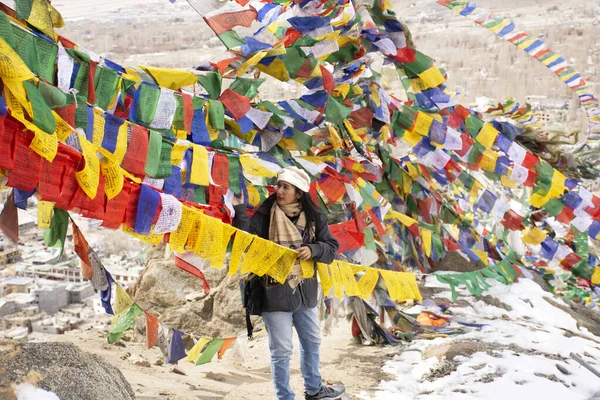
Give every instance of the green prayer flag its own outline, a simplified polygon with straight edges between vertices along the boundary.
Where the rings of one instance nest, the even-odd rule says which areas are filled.
[[[234,91],[243,96],[247,97],[251,99],[257,95],[257,90],[265,80],[264,78],[256,79],[250,79],[238,77],[235,81],[231,84],[230,89]]]
[[[143,313],[143,310],[134,302],[129,309],[123,313],[119,315],[116,324],[108,335],[108,343],[111,344],[115,343],[121,339],[122,335],[125,331],[133,330],[135,327],[135,318],[139,315]]]
[[[198,75],[198,81],[202,85],[207,92],[211,100],[212,99],[216,99],[220,96],[222,87],[222,79],[221,75],[219,71],[212,71],[202,75]]]
[[[205,364],[211,361],[214,356],[219,350],[225,339],[220,339],[216,338],[211,341],[205,348],[201,355],[200,355],[196,361],[196,365],[200,365]]]
[[[149,133],[149,141],[147,157],[145,169],[145,173],[150,177],[155,178],[159,171],[159,166],[162,147],[162,138],[160,134],[150,128]]]
[[[465,128],[469,133],[472,137],[476,137],[482,128],[484,124],[484,122],[476,116],[474,115],[469,115],[465,120]]]
[[[23,83],[26,90],[28,99],[31,103],[33,114],[33,120],[34,124],[47,133],[52,134],[56,131],[56,120],[53,115],[51,110],[40,93],[38,87],[28,81],[24,81]]]
[[[16,12],[16,18],[22,20],[26,19],[30,16],[34,0],[15,0]]]
[[[65,107],[71,105],[74,101],[74,96],[71,94],[65,93],[59,89],[54,86],[50,85],[40,79],[38,89],[43,99],[48,106],[52,109]]]
[[[552,199],[551,199],[545,204],[542,207],[550,216],[555,217],[559,215],[564,207],[565,207],[563,202],[559,199],[554,198]]]
[[[218,36],[221,41],[227,48],[227,49],[231,49],[245,44],[247,43],[242,39],[239,36],[234,30],[230,30],[219,35]]]
[[[171,176],[173,172],[172,169],[171,156],[173,145],[170,141],[163,139],[161,145],[161,149],[157,171],[156,175],[153,177],[156,178],[163,179]]]
[[[240,188],[240,173],[241,165],[240,160],[238,155],[228,155],[229,173],[229,186],[233,192],[237,195],[239,195],[241,191]]]
[[[100,66],[96,69],[95,80],[96,104],[104,110],[108,109],[111,102],[117,95],[119,81],[119,77],[116,71],[110,68],[102,66]]]
[[[39,63],[35,45],[34,42],[34,36],[20,27],[12,24],[12,31],[16,38],[15,46],[14,49],[31,71],[37,74],[39,73]]]
[[[16,38],[12,28],[11,23],[7,15],[3,11],[0,15],[0,38],[4,39],[7,43],[10,46],[14,49],[16,45]]]
[[[369,250],[375,251],[377,249],[372,229],[368,227],[363,230],[364,236],[365,247],[368,251]]]
[[[444,253],[444,246],[442,241],[439,235],[435,234],[432,234],[432,246],[437,256],[441,259]]]
[[[49,247],[61,249],[58,259],[60,260],[63,254],[67,231],[69,224],[69,214],[65,211],[58,208],[54,208],[53,215],[49,228],[44,231],[44,242]]]
[[[184,104],[183,97],[178,95],[174,95],[177,104],[176,109],[173,120],[172,126],[174,129],[181,130],[185,130],[184,117]]]
[[[33,36],[33,40],[35,48],[38,64],[38,68],[37,73],[39,77],[54,85],[55,83],[55,65],[58,53],[58,46],[52,42],[37,36]]]
[[[410,79],[411,78],[415,78],[421,73],[425,71],[430,68],[433,64],[431,59],[426,55],[419,51],[416,51],[415,60],[414,62],[402,64]]]
[[[349,43],[336,52],[332,53],[326,60],[327,62],[332,63],[342,62],[346,63],[350,62],[354,59],[356,54],[360,51],[360,47],[354,44]]]
[[[201,204],[208,204],[206,197],[206,187],[202,186],[200,186],[194,190],[194,202]]]
[[[309,135],[308,135],[300,130],[293,128],[294,134],[294,140],[295,138],[297,148],[302,151],[307,150],[311,148],[313,144],[313,137]]]
[[[392,126],[396,127],[397,126],[408,130],[414,125],[417,115],[417,110],[411,107],[407,106],[403,106],[402,110],[395,110],[393,115],[394,117]]]
[[[88,109],[87,111],[87,99],[82,96],[78,94],[75,96],[76,100],[75,125],[76,128],[80,128],[87,132]]]
[[[352,110],[342,104],[333,97],[328,94],[325,115],[326,113],[326,120],[338,126],[342,126],[344,121],[348,118]]]
[[[160,96],[160,90],[157,88],[146,84],[142,84],[139,88],[139,100],[137,104],[137,120],[140,121],[147,126],[151,124],[154,118],[159,100]]]
[[[485,147],[478,142],[474,142],[472,147],[468,154],[468,163],[474,165],[478,165],[478,163],[481,157],[485,151]]]
[[[209,102],[209,121],[212,127],[216,129],[225,129],[224,120],[224,106],[220,101],[211,99]]]
[[[291,47],[286,50],[286,54],[283,56],[282,61],[291,77],[295,77],[298,70],[302,67],[304,63],[307,58],[303,51],[298,47]]]

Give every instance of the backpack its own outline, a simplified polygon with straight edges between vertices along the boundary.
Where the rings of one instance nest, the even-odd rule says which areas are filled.
[[[247,279],[242,279],[240,282],[240,286],[243,306],[246,310],[246,323],[248,338],[252,339],[253,328],[250,317],[252,315],[262,315],[262,309],[266,293],[265,279],[256,275],[252,275]]]

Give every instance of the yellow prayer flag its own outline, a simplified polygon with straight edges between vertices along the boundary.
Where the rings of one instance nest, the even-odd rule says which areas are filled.
[[[37,216],[38,214],[38,228],[44,229],[49,228],[52,218],[53,213],[54,203],[40,200],[38,203]]]
[[[334,148],[335,149],[337,150],[342,148],[343,146],[343,142],[336,130],[332,125],[327,125],[330,136],[330,142]]]
[[[498,135],[499,131],[494,128],[491,124],[485,123],[483,127],[477,135],[476,140],[487,149],[490,149],[495,142]]]
[[[131,125],[127,122],[120,126],[117,134],[117,138],[115,150],[113,154],[116,160],[117,165],[121,164],[124,158],[127,151],[128,137],[128,126]]]
[[[350,85],[346,83],[338,86],[334,89],[333,94],[334,97],[341,96],[344,100],[348,94],[350,90]]]
[[[266,271],[263,272],[261,270],[261,266],[260,262],[265,253],[271,252],[274,246],[276,246],[274,242],[264,239],[260,237],[256,237],[247,251],[242,264],[240,273],[245,274],[251,272],[257,274],[256,271],[257,271],[262,272],[263,275]]]
[[[80,186],[87,196],[93,199],[96,197],[98,185],[99,185],[100,163],[96,153],[96,149],[94,145],[88,141],[82,134],[78,133],[79,140],[82,150],[85,163],[84,168],[80,171],[76,172],[76,179]]]
[[[153,245],[157,245],[164,239],[164,234],[153,234],[141,235],[134,232],[133,228],[128,227],[127,225],[123,224],[122,231],[145,243],[148,243]]]
[[[255,237],[247,232],[240,230],[235,231],[235,236],[232,249],[228,275],[231,276],[237,273],[242,256]]]
[[[267,52],[263,50],[256,53],[237,69],[237,76],[242,76],[251,66],[255,66],[256,65],[266,56]]]
[[[495,168],[498,157],[497,153],[489,149],[487,149],[483,154],[479,161],[479,166],[486,171],[491,172],[495,172]]]
[[[3,54],[0,58],[0,78],[5,81],[11,81],[20,82],[34,78],[34,74],[29,69],[21,58],[3,38],[0,38],[0,54]]]
[[[174,166],[178,166],[180,163],[183,157],[186,150],[190,147],[190,143],[188,142],[180,143],[182,142],[176,142],[173,146],[171,154],[171,164]]]
[[[277,172],[268,169],[258,162],[255,158],[248,154],[242,154],[240,157],[240,161],[244,171],[244,173],[260,177],[273,177],[277,176]]]
[[[114,158],[104,157],[104,158],[101,164],[101,168],[102,174],[104,178],[105,188],[105,194],[109,200],[114,198],[122,191],[124,183],[124,177],[122,172],[123,170],[118,166],[114,160]]]
[[[596,267],[595,270],[594,274],[592,276],[591,280],[592,284],[597,285],[599,285],[600,283],[600,267]]]
[[[193,152],[193,157],[191,169],[190,174],[190,183],[195,184],[202,186],[209,186],[209,175],[208,156],[208,152],[205,147],[193,144],[192,146]]]
[[[232,235],[237,229],[232,226],[227,224],[223,224],[222,229],[223,227],[222,236],[222,241],[219,247],[210,259],[210,266],[215,269],[221,269],[223,266],[227,252],[227,248],[230,241]]]
[[[141,66],[140,68],[150,74],[156,81],[159,86],[167,88],[176,91],[184,87],[193,86],[197,83],[197,78],[195,74],[189,71],[164,68]]]
[[[172,251],[180,253],[184,253],[186,251],[185,246],[189,234],[191,229],[194,224],[200,213],[196,210],[183,204],[182,209],[182,216],[181,221],[178,227],[175,231],[170,233],[169,240],[170,247]]]
[[[479,257],[483,264],[487,266],[489,264],[488,257],[488,253],[485,251],[484,251],[473,249],[470,250]]]
[[[288,82],[290,79],[290,77],[286,67],[282,60],[277,58],[268,66],[261,64],[256,65],[257,69],[283,82]]]
[[[388,218],[392,218],[396,219],[402,224],[408,227],[413,226],[411,225],[418,224],[416,220],[406,215],[396,211],[390,209],[386,215],[386,219]]]
[[[417,133],[422,136],[428,136],[431,125],[432,125],[433,119],[430,115],[424,112],[418,111],[417,115],[413,130],[416,134]]]
[[[105,130],[105,119],[103,115],[103,110],[96,108],[94,108],[94,114],[93,129],[92,142],[96,147],[101,147],[103,141]]]
[[[345,262],[338,261],[338,265],[344,290],[347,296],[360,296],[361,294],[356,281],[351,265]]]
[[[509,188],[515,188],[517,183],[510,180],[507,175],[502,175],[501,178],[501,182],[503,186]]]
[[[332,284],[331,276],[330,274],[328,265],[323,263],[317,263],[317,268],[319,276],[319,280],[320,280],[324,295],[329,297],[330,288],[331,290]]]
[[[217,252],[222,241],[223,225],[222,221],[204,214],[200,214],[200,227],[199,239],[193,251],[201,257],[205,259],[211,258],[216,251]]]
[[[313,278],[315,274],[315,262],[312,260],[301,260],[300,262],[303,274],[303,278],[306,279]]]
[[[437,87],[441,84],[445,82],[445,78],[444,77],[436,66],[433,66],[418,75],[427,89]]]
[[[132,306],[134,302],[126,292],[116,283],[116,291],[115,302],[113,310],[114,310],[116,316],[128,310]]]
[[[534,227],[529,230],[525,236],[523,236],[522,241],[525,243],[533,245],[538,245],[544,241],[546,237],[547,236],[545,232],[536,227]]]
[[[377,284],[379,277],[378,271],[372,268],[364,267],[358,267],[358,269],[364,269],[365,273],[360,279],[357,284],[360,293],[360,297],[364,299],[369,299],[374,289]],[[354,273],[358,273],[357,268],[355,268]]]
[[[427,230],[423,228],[419,228],[420,233],[423,240],[423,244],[422,245],[425,252],[428,257],[432,256],[431,255],[432,235],[431,231]]]
[[[333,296],[339,298],[343,298],[342,284],[342,280],[340,271],[338,266],[338,262],[334,261],[333,263],[329,265],[330,275],[331,273],[331,279],[334,291]]]
[[[202,337],[196,343],[188,353],[186,357],[185,356],[184,361],[195,363],[195,362],[198,358],[204,349],[205,346],[213,340],[212,338]]]
[[[268,271],[267,274],[281,284],[285,283],[285,282],[291,271],[297,259],[297,252],[287,249],[282,256],[272,266]]]
[[[547,195],[543,196],[540,195],[536,193],[532,194],[529,200],[529,204],[534,207],[539,208],[540,208],[549,201],[551,197],[550,194],[550,190]]]

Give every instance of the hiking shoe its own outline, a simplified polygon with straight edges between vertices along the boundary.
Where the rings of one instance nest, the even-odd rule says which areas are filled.
[[[345,387],[341,385],[324,385],[318,393],[313,395],[309,395],[305,393],[305,400],[332,400],[339,399],[343,395],[345,391]]]

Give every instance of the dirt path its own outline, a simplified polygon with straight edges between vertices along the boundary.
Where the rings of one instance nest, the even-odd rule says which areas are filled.
[[[73,331],[61,336],[45,336],[38,339],[46,341],[64,341],[73,342],[84,350],[101,356],[107,361],[120,369],[132,386],[138,399],[217,400],[238,400],[275,399],[270,376],[270,363],[266,334],[249,343],[239,339],[232,349],[227,352],[223,360],[199,366],[186,362],[179,362],[177,367],[187,375],[183,376],[172,372],[173,366],[169,365],[158,366],[153,363],[162,356],[157,348],[146,350],[141,335],[137,338],[141,342],[125,342],[125,347],[107,344],[105,333],[100,331]],[[377,389],[381,380],[390,378],[381,370],[383,363],[399,351],[399,347],[364,346],[351,343],[350,328],[346,320],[340,320],[338,324],[332,328],[330,336],[323,337],[321,351],[321,374],[327,382],[345,384],[350,398],[357,399],[358,394],[373,394]],[[299,348],[296,336],[291,365],[292,385],[298,399],[303,398],[303,387],[299,364]],[[154,365],[150,367],[137,366],[132,363],[137,356],[141,356]]]

